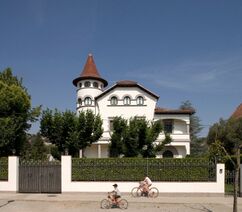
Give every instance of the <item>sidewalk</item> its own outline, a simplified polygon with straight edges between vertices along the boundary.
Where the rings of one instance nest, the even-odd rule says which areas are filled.
[[[199,195],[187,194],[162,194],[158,196],[160,197],[154,198],[149,198],[145,197],[135,198],[130,195],[130,194],[126,193],[121,196],[126,199],[129,203],[149,203],[172,204],[219,204],[223,203],[224,204],[229,205],[233,204],[233,196],[207,196],[204,194]],[[0,200],[11,201],[11,200],[18,201],[35,201],[58,202],[65,202],[65,201],[69,202],[73,201],[74,202],[99,202],[103,199],[108,195],[105,193],[73,193],[51,194],[34,194],[24,193],[4,192],[0,192]],[[242,198],[238,196],[238,205],[242,206]]]

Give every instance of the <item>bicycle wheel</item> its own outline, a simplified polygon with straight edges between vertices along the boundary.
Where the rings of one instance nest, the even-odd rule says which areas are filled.
[[[111,206],[110,201],[106,199],[103,199],[101,202],[101,208],[104,209],[109,209]]]
[[[128,207],[128,203],[126,199],[121,199],[118,204],[120,209],[127,209]]]
[[[141,191],[139,187],[134,187],[131,191],[131,195],[134,197],[140,197],[141,195]]]
[[[151,189],[150,187],[149,193],[149,197],[155,198],[158,197],[159,193],[159,191],[156,187],[152,187]]]

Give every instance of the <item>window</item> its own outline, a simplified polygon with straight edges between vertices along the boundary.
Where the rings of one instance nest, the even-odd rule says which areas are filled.
[[[79,83],[79,88],[83,87],[82,86],[82,83]]]
[[[86,81],[84,84],[85,87],[90,87],[91,85],[90,81]]]
[[[111,120],[109,120],[109,127],[110,131],[113,131],[113,121],[114,123],[113,119]]]
[[[143,105],[144,103],[144,98],[142,96],[138,96],[136,100],[138,106],[139,105]]]
[[[170,150],[166,150],[163,154],[163,158],[173,158],[173,154]]]
[[[118,104],[118,100],[117,97],[111,97],[110,102],[111,105],[117,105]]]
[[[130,97],[129,98],[128,96],[124,97],[124,101],[123,99],[124,105],[130,105],[131,104],[131,100]]]
[[[82,102],[81,98],[78,98],[78,104],[81,105],[82,105]]]
[[[90,97],[86,97],[84,100],[84,104],[87,106],[90,106],[92,103],[92,99]]]
[[[164,130],[165,133],[172,133],[173,129],[173,121],[169,119],[165,120],[163,120]]]
[[[93,87],[98,88],[98,83],[97,82],[93,82]]]

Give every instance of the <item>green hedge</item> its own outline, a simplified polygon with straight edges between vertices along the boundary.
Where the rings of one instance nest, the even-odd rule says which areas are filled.
[[[0,180],[8,180],[8,158],[6,157],[1,157],[0,160]]]
[[[75,181],[139,181],[143,179],[147,175],[154,181],[216,181],[216,169],[215,164],[211,163],[206,159],[196,159],[192,158],[178,159],[157,159],[151,158],[147,159],[139,158],[103,158],[97,159],[81,158],[72,158],[72,180]]]

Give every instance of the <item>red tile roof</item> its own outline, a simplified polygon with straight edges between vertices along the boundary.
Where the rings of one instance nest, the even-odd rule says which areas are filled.
[[[83,70],[79,77],[73,80],[73,84],[76,86],[79,81],[85,79],[95,79],[100,81],[104,83],[104,87],[106,87],[108,83],[107,82],[105,79],[101,78],[101,77],[97,69],[94,61],[93,56],[92,54],[89,54],[85,65]]]
[[[231,116],[231,118],[241,118],[242,116],[242,102],[236,109]]]
[[[155,107],[155,114],[189,114],[191,115],[195,113],[195,110],[189,109],[171,109],[161,108],[157,107],[156,109]]]

